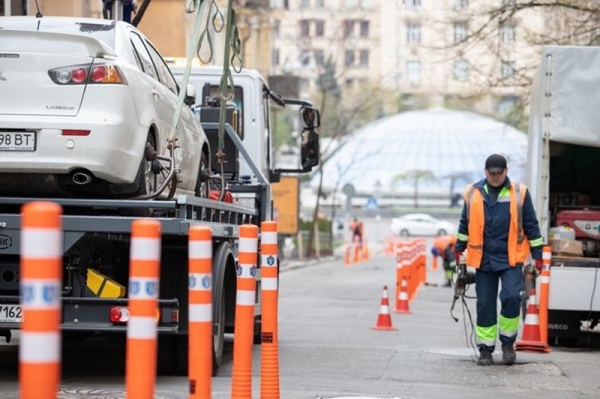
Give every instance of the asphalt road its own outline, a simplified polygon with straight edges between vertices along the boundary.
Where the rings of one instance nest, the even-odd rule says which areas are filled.
[[[518,352],[517,364],[510,366],[502,365],[500,352],[494,354],[496,365],[489,367],[476,366],[474,350],[468,346],[464,325],[470,329],[467,315],[457,306],[458,323],[453,321],[449,313],[452,289],[432,285],[422,286],[410,305],[411,314],[392,313],[392,321],[395,331],[374,330],[380,308],[383,285],[389,285],[391,298],[395,284],[395,266],[393,258],[378,255],[365,262],[345,266],[340,258],[306,262],[285,262],[280,278],[279,345],[281,399],[354,398],[513,398],[599,398],[600,394],[597,368],[600,363],[600,348],[567,349],[553,346],[551,353]],[[84,344],[63,353],[63,376],[59,398],[124,398],[124,343],[116,340],[96,341],[94,346]],[[16,346],[4,346],[0,351],[0,398],[18,398],[17,370],[18,358]],[[212,381],[213,399],[231,398],[232,344],[227,346],[224,364]],[[155,399],[187,398],[187,377],[158,377]],[[260,346],[255,346],[252,385],[254,398],[260,398]],[[440,269],[428,273],[429,283],[440,283],[444,280]],[[468,307],[474,312],[474,303],[468,301]]]

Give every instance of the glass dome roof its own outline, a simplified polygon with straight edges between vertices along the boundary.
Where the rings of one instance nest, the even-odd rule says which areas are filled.
[[[432,109],[405,112],[378,120],[357,130],[339,146],[324,165],[323,188],[325,192],[340,190],[347,184],[352,184],[357,195],[372,195],[376,192],[383,193],[414,193],[414,175],[420,176],[418,183],[419,194],[446,197],[450,194],[457,193],[463,194],[465,185],[485,177],[483,171],[486,158],[495,152],[507,157],[510,179],[523,182],[526,167],[527,141],[526,134],[504,123],[470,112],[434,108]],[[318,187],[319,177],[317,173],[310,181],[310,187]]]

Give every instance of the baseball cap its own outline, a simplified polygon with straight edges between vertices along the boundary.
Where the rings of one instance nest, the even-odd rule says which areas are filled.
[[[507,167],[507,162],[505,158],[501,155],[497,154],[493,154],[488,157],[485,163],[485,169],[486,169],[490,172],[500,172],[504,171]]]

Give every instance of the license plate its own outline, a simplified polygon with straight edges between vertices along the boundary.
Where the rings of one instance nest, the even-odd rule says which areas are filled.
[[[36,147],[36,132],[4,132],[0,131],[0,151],[35,151]]]
[[[15,305],[0,305],[0,322],[21,322],[23,313],[21,306]]]

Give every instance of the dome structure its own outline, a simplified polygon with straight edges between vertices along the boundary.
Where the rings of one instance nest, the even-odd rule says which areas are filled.
[[[367,196],[376,194],[413,195],[417,183],[420,198],[433,197],[448,199],[448,195],[462,194],[466,185],[484,177],[485,158],[494,153],[502,154],[508,160],[509,176],[514,181],[522,181],[525,174],[527,147],[527,134],[503,123],[471,112],[434,108],[425,110],[408,111],[378,120],[359,129],[347,138],[335,151],[324,165],[323,192],[340,191],[348,184],[352,185],[357,196]],[[314,175],[310,182],[310,187],[317,188],[320,176]]]

